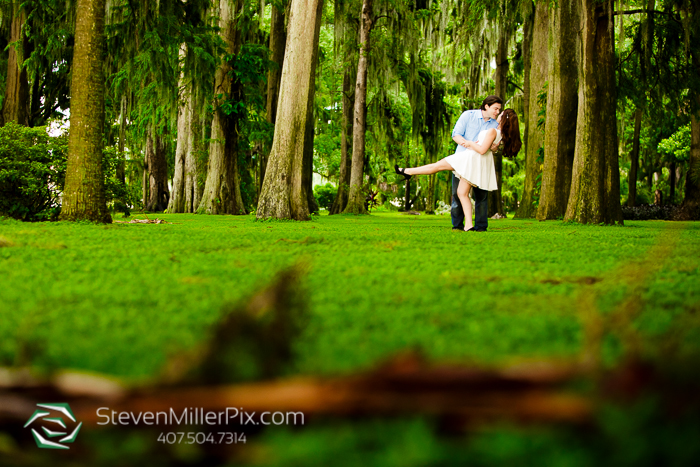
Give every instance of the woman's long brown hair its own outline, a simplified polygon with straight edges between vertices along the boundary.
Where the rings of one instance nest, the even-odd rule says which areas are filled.
[[[504,142],[504,155],[507,157],[515,157],[521,148],[522,144],[520,134],[518,117],[515,111],[509,108],[503,111],[500,124],[501,128],[502,138]]]

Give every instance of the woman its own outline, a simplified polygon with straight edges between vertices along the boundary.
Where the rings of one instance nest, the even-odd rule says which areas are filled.
[[[472,205],[469,199],[469,192],[473,186],[489,191],[498,190],[493,155],[490,149],[493,143],[497,144],[502,140],[504,144],[504,154],[507,158],[516,156],[521,147],[521,141],[517,114],[511,109],[506,109],[498,117],[499,126],[495,129],[480,131],[477,142],[467,141],[465,145],[467,149],[442,159],[435,163],[413,168],[402,169],[395,165],[396,173],[404,176],[407,181],[413,175],[431,174],[444,170],[452,170],[460,179],[457,193],[465,213],[465,231],[473,231],[472,210]]]

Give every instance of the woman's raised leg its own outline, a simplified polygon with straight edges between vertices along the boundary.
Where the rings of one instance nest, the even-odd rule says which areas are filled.
[[[470,229],[473,227],[472,212],[472,204],[469,195],[472,186],[465,178],[461,178],[458,186],[457,193],[459,199],[462,205],[465,217],[464,222],[465,227],[465,231]]]
[[[453,170],[453,168],[444,158],[434,163],[418,167],[412,168],[406,168],[404,173],[411,175],[416,175],[433,174],[445,170]]]

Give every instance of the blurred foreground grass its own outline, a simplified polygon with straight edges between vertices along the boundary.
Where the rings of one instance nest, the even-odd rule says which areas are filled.
[[[591,324],[636,295],[638,309],[619,332],[597,335],[598,347],[606,362],[613,362],[626,346],[650,355],[672,347],[681,353],[700,348],[700,223],[629,222],[622,228],[521,220],[491,221],[488,233],[451,232],[448,216],[412,216],[383,212],[369,216],[320,216],[309,222],[256,222],[252,216],[157,215],[169,224],[121,224],[105,225],[0,221],[0,311],[0,365],[29,364],[46,368],[75,368],[140,379],[156,375],[168,357],[203,340],[207,328],[219,318],[223,304],[243,300],[266,283],[281,269],[300,262],[308,272],[302,285],[310,303],[310,317],[303,337],[296,343],[298,357],[291,373],[337,374],[366,367],[405,348],[420,348],[431,358],[491,364],[541,358],[579,358],[590,344]]]

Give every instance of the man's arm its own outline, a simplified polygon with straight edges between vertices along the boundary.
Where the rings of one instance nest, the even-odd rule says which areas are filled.
[[[468,114],[465,110],[460,116],[454,127],[452,134],[453,139],[458,145],[463,146],[466,141],[464,137],[466,133],[467,126],[468,120]]]
[[[457,144],[466,148],[468,147],[467,145],[468,141],[461,135],[457,134],[453,136],[453,139]]]

